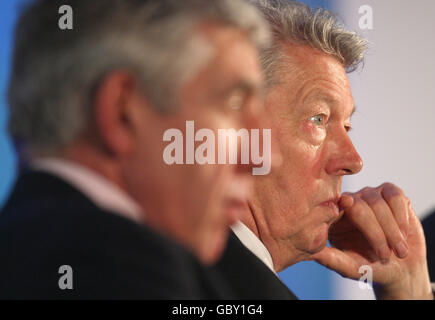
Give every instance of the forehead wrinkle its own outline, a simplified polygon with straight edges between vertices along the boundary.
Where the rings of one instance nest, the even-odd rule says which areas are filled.
[[[325,91],[316,88],[310,92],[307,93],[307,94],[303,100],[304,102],[308,100],[321,101],[325,102],[332,105],[337,104],[339,103],[339,99],[338,99],[329,93],[326,93]]]
[[[307,89],[306,91],[306,85],[305,88],[301,88],[301,100],[304,104],[305,103],[312,101],[320,101],[324,102],[329,105],[336,105],[340,104],[341,100],[340,95],[330,91],[324,88],[316,86],[316,87]]]

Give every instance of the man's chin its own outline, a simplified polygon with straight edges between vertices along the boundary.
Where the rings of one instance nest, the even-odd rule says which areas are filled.
[[[314,237],[310,242],[310,246],[307,250],[312,254],[319,252],[325,248],[327,244],[328,240],[328,236],[329,224],[324,223],[320,226],[313,232],[314,236]]]
[[[214,243],[209,246],[210,247],[204,248],[204,252],[202,260],[201,258],[203,264],[210,265],[215,264],[220,258],[225,250],[228,238],[228,233],[224,233],[218,237],[216,236],[213,242]]]

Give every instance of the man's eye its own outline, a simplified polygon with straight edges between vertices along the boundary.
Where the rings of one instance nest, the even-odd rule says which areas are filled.
[[[230,96],[228,100],[228,106],[233,110],[240,110],[243,106],[245,102],[246,98],[246,93],[241,90],[235,90]]]
[[[310,118],[310,122],[311,121],[318,126],[320,126],[324,124],[324,122],[325,116],[322,114],[318,114],[320,115],[316,115]]]

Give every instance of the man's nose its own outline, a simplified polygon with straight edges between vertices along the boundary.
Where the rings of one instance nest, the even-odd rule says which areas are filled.
[[[352,175],[360,172],[363,166],[363,162],[360,156],[356,150],[347,132],[343,129],[339,136],[332,142],[331,149],[331,155],[329,158],[326,168],[327,173],[333,175]]]

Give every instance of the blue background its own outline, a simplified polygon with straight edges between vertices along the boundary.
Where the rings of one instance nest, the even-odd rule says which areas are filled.
[[[5,92],[10,70],[10,60],[13,36],[13,28],[18,12],[18,5],[23,1],[15,0],[2,0],[0,3],[0,76],[0,206],[3,204],[13,183],[16,173],[17,167],[15,163],[16,159],[9,139],[6,132],[7,111],[6,106]],[[313,262],[303,262],[295,265],[280,273],[281,278],[293,291],[300,299],[332,299],[333,295],[332,276],[331,272],[319,265]],[[328,8],[330,1],[324,0],[319,0],[315,1],[303,1],[312,6]]]
[[[12,0],[8,0],[4,1],[0,1],[0,57],[0,206],[2,205],[13,182],[16,172],[15,158],[10,141],[7,136],[6,131],[6,124],[7,114],[5,92],[10,70],[10,58],[12,46],[12,41],[13,25],[17,15],[18,10],[17,6],[20,2]]]

